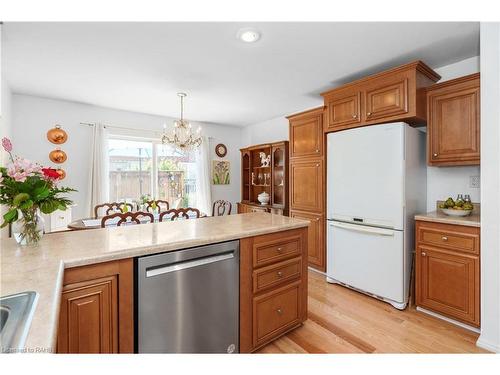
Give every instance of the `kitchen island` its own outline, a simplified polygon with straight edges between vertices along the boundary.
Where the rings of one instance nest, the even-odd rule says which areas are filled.
[[[271,287],[284,287],[280,283],[272,279],[271,270],[279,266],[281,261],[288,262],[294,257],[299,260],[299,268],[289,282],[299,283],[301,296],[297,310],[301,313],[294,322],[300,324],[305,320],[307,308],[307,287],[306,259],[307,255],[307,221],[265,213],[251,213],[228,216],[100,229],[92,231],[82,231],[47,234],[37,246],[31,247],[18,246],[12,238],[1,240],[1,292],[3,296],[26,291],[34,291],[40,294],[25,346],[27,352],[56,352],[60,304],[66,275],[74,269],[84,274],[87,266],[90,273],[100,264],[113,264],[141,256],[174,251],[199,246],[240,239],[240,300],[240,346],[242,352],[253,351],[274,337],[294,328],[297,324],[287,326],[285,331],[265,326],[271,321],[264,316],[256,316],[253,311],[258,311],[259,302],[270,299],[266,296],[274,291]],[[133,340],[133,329],[128,325],[127,350],[121,350],[116,342],[109,352],[130,352],[130,344]],[[259,326],[265,331],[264,338],[259,335]],[[284,269],[291,269],[287,262]],[[133,296],[129,294],[128,299],[132,300]],[[128,311],[132,318],[134,312]],[[266,286],[265,282],[273,284]]]

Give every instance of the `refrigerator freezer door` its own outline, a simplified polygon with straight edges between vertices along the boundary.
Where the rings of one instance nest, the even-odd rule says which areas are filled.
[[[402,230],[404,213],[404,175],[405,171],[404,150],[405,123],[395,123],[364,127],[332,133],[327,136],[328,148],[327,179],[327,191],[328,219],[344,221],[392,228]]]
[[[398,303],[405,303],[403,271],[404,253],[403,232],[393,230],[333,221],[329,221],[327,230],[328,244],[327,277],[361,290]]]

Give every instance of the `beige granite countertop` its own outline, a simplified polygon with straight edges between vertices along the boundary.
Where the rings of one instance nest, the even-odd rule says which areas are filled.
[[[428,213],[415,215],[415,220],[434,222],[449,224],[469,226],[476,227],[480,227],[480,215],[473,212],[471,215],[463,217],[458,217],[448,216],[443,213],[439,211],[433,211]]]
[[[47,234],[36,247],[26,247],[18,246],[13,239],[4,239],[0,241],[1,272],[0,279],[0,295],[8,295],[25,291],[35,291],[39,293],[39,299],[25,346],[28,352],[50,352],[55,351],[56,338],[60,299],[64,269],[79,266],[175,250],[304,227],[308,226],[308,221],[265,213],[249,213],[243,214],[208,218],[100,229]]]

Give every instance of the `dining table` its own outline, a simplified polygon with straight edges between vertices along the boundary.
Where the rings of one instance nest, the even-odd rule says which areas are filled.
[[[69,230],[80,230],[101,229],[101,223],[102,217],[94,218],[96,217],[87,218],[79,219],[73,221],[67,226]],[[200,219],[208,216],[206,213],[200,212]],[[114,227],[118,225],[111,223],[105,227]],[[155,222],[158,222],[158,214],[154,214],[155,218]],[[148,223],[150,219],[144,218],[144,223]],[[125,224],[126,225],[136,225],[135,223],[133,224]],[[194,215],[190,220],[196,218]],[[175,219],[178,220],[186,220],[184,219]]]

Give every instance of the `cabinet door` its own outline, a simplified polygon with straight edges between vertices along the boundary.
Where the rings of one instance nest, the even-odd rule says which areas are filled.
[[[321,213],[323,209],[324,180],[323,175],[323,161],[319,159],[314,160],[298,161],[291,161],[290,168],[290,196],[291,194],[290,205],[292,210],[300,210],[311,211]]]
[[[58,353],[118,353],[118,318],[117,276],[112,276],[99,279],[68,285],[64,287],[61,298],[60,321],[58,335]]]
[[[443,314],[472,325],[479,326],[479,257],[459,254],[425,246],[418,246],[416,268],[417,279],[416,298],[417,305]]]
[[[319,113],[310,117],[294,119],[290,120],[290,157],[321,156],[323,152],[323,114]]]
[[[428,159],[430,165],[461,165],[480,164],[480,116],[479,112],[480,104],[480,91],[479,84],[475,87],[470,87],[450,91],[449,87],[442,90],[432,90],[428,95],[427,101],[428,105],[428,142],[429,152]]]
[[[365,93],[364,91],[365,119],[368,122],[379,119],[408,113],[408,78],[398,76],[394,79],[390,79],[386,77],[383,79],[375,80],[367,86]]]
[[[341,130],[361,122],[360,108],[361,100],[361,96],[360,92],[348,92],[350,93],[334,95],[328,98],[325,104],[327,108],[328,118],[327,126],[325,130],[328,131]]]
[[[293,217],[310,221],[308,237],[308,265],[322,271],[326,270],[325,228],[324,216],[321,214],[317,214],[298,211],[292,211],[290,216]]]

